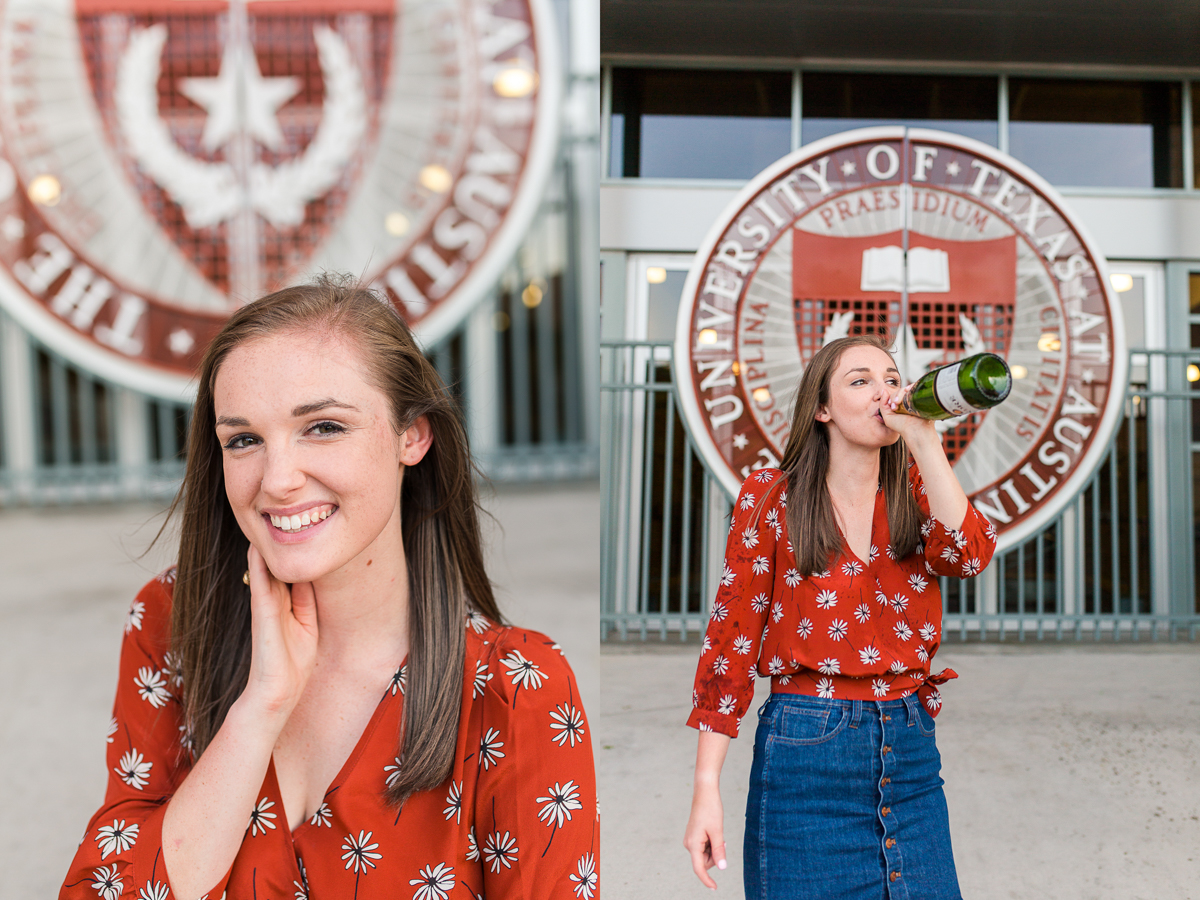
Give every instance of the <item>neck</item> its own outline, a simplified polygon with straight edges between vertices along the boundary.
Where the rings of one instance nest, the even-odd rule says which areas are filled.
[[[880,471],[880,450],[873,448],[865,448],[838,442],[830,446],[830,460],[825,482],[835,503],[855,506],[868,503],[873,504],[879,483]]]
[[[339,569],[314,582],[318,621],[318,656],[336,666],[365,667],[396,667],[408,652],[408,570],[397,517],[393,526],[391,522],[366,551]]]

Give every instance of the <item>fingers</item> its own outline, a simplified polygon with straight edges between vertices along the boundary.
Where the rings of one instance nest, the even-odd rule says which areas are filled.
[[[306,626],[316,625],[316,605],[314,588],[310,582],[302,582],[291,585],[291,602],[293,615],[297,621]]]
[[[690,833],[685,839],[684,843],[690,854],[694,872],[705,886],[715,890],[718,886],[707,871],[714,866],[723,871],[727,866],[724,840],[721,831],[714,834],[703,832],[693,837]]]

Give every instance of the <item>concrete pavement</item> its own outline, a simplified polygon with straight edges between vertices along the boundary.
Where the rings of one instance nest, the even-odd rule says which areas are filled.
[[[958,871],[965,900],[1200,900],[1200,644],[1086,645],[956,645],[939,652],[936,667],[951,666],[962,676],[943,687],[945,705],[936,722]],[[606,900],[677,900],[713,896],[694,876],[681,842],[689,810],[697,732],[685,727],[698,647],[626,646],[603,647],[600,666],[605,690],[593,719],[598,736],[597,761],[604,815],[602,877]],[[753,747],[753,715],[748,715],[741,738],[733,741],[721,782],[730,868],[717,874],[718,898],[742,898],[740,861],[747,783]],[[769,686],[761,678],[755,710]]]
[[[105,781],[104,738],[110,716],[122,630],[129,603],[139,587],[171,560],[165,545],[139,558],[161,522],[156,506],[125,506],[0,510],[0,684],[0,799],[0,900],[38,900],[55,897],[87,821],[102,801]],[[544,631],[559,641],[573,666],[588,712],[598,707],[598,593],[599,489],[595,483],[533,488],[502,486],[483,499],[497,523],[486,523],[490,575],[497,586],[499,606],[514,623]]]

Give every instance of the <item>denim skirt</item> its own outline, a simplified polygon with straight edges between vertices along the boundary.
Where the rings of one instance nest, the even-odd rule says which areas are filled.
[[[837,700],[774,692],[760,710],[748,798],[744,853],[745,894],[748,900],[961,900],[953,858],[934,721],[914,696],[890,701]]]

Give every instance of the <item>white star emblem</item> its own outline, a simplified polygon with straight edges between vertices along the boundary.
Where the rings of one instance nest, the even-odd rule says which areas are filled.
[[[208,112],[201,143],[207,151],[212,152],[227,142],[237,133],[239,99],[244,103],[245,125],[251,136],[270,149],[278,150],[283,142],[283,135],[276,118],[276,111],[298,93],[301,87],[300,79],[293,77],[262,78],[252,47],[247,43],[237,48],[230,43],[226,46],[217,78],[192,77],[180,79],[180,91]]]
[[[960,171],[960,167],[957,161],[952,161],[947,164],[945,171],[948,176],[953,177],[957,176]]]
[[[22,238],[25,234],[25,224],[23,220],[11,214],[4,219],[0,229],[7,240],[12,241]]]
[[[1086,384],[1092,384],[1095,380],[1095,375],[1093,370],[1089,368],[1090,369],[1084,369],[1081,374],[1081,380]]]
[[[195,341],[193,335],[187,330],[181,328],[171,333],[168,337],[168,345],[173,355],[181,357],[187,355],[195,345]]]
[[[847,160],[841,164],[841,170],[844,176],[850,176],[856,172],[856,164],[851,160]]]
[[[745,434],[740,433],[733,435],[732,442],[735,448],[739,450],[744,449],[748,444],[748,440]]]

